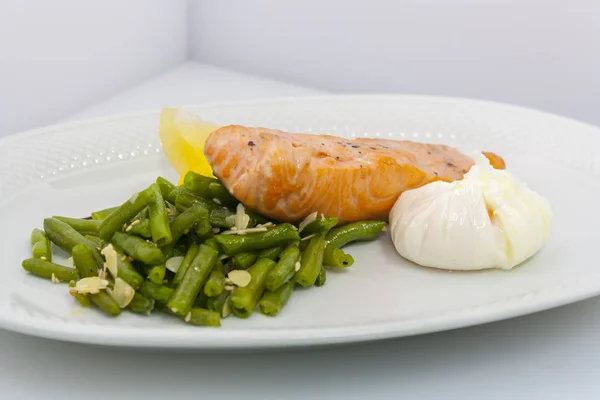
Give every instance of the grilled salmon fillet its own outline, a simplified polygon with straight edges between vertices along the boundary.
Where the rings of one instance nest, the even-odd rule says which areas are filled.
[[[403,141],[363,138],[349,140],[327,135],[296,134],[264,128],[254,128],[233,125],[223,127],[211,133],[205,145],[204,153],[215,174],[232,194],[245,205],[275,220],[292,222],[299,221],[315,211],[330,216],[337,216],[341,222],[370,219],[387,220],[389,211],[403,191],[416,188],[437,180],[452,181],[461,179],[474,163],[472,159],[450,146]],[[484,153],[495,168],[505,168],[503,159],[492,153]]]

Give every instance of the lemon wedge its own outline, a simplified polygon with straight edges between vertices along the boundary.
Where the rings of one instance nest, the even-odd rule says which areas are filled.
[[[219,126],[203,120],[198,116],[190,112],[180,108],[170,108],[164,107],[161,113],[160,120],[159,136],[162,143],[163,151],[168,160],[175,170],[180,176],[179,184],[181,184],[185,175],[188,171],[192,171],[202,175],[211,177],[213,176],[212,169],[203,152],[205,143],[211,133],[220,127]]]

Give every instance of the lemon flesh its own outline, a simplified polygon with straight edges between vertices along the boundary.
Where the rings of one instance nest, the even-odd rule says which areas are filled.
[[[163,151],[168,160],[175,170],[180,176],[180,180],[179,184],[181,184],[185,175],[188,171],[192,171],[202,175],[211,177],[213,176],[212,169],[203,152],[205,143],[211,133],[220,127],[219,126],[203,120],[195,114],[180,108],[170,108],[164,107],[161,113],[160,119],[159,136],[162,143]]]

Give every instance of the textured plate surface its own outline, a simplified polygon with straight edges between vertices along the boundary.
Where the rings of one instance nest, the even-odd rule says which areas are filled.
[[[236,123],[303,132],[328,133],[345,137],[376,137],[445,143],[469,152],[476,149],[493,151],[505,157],[509,169],[550,200],[555,215],[553,230],[545,248],[533,259],[512,271],[449,272],[420,268],[405,261],[395,252],[388,237],[372,243],[353,245],[350,250],[357,260],[352,270],[330,274],[324,288],[296,291],[285,310],[274,319],[256,315],[247,320],[228,318],[220,329],[194,328],[164,316],[143,317],[127,313],[113,320],[92,309],[81,309],[68,294],[66,284],[57,285],[28,275],[19,267],[22,259],[29,257],[29,233],[33,227],[40,227],[44,217],[53,215],[86,216],[93,210],[117,205],[161,175],[176,179],[161,152],[157,136],[158,112],[147,112],[49,127],[0,140],[0,248],[3,283],[0,293],[0,327],[29,334],[78,342],[131,346],[213,348],[283,347],[361,341],[431,332],[482,323],[535,312],[600,294],[600,276],[596,247],[600,241],[600,215],[594,212],[600,193],[600,129],[568,119],[518,107],[463,99],[406,96],[322,97],[208,105],[188,107],[206,119],[222,124]]]

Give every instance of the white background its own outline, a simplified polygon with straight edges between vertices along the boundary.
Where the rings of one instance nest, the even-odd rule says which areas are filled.
[[[526,105],[600,123],[598,104],[600,87],[600,0],[335,0],[272,1],[268,0],[238,1],[206,0],[190,3],[190,47],[193,58],[221,66],[293,82],[333,92],[371,92],[436,94],[482,98]]]
[[[332,92],[378,92],[438,94],[482,98],[525,105],[566,115],[594,123],[600,123],[597,107],[600,90],[600,1],[593,0],[302,0],[275,1],[271,0],[86,0],[3,0],[0,4],[0,136],[53,122],[100,101],[189,59]]]
[[[104,99],[183,62],[187,55],[187,2],[183,0],[2,0],[0,4],[0,136],[26,129],[48,124]]]

